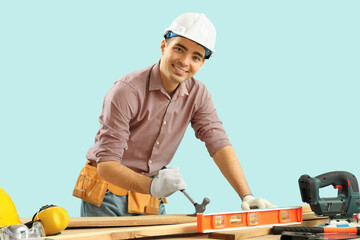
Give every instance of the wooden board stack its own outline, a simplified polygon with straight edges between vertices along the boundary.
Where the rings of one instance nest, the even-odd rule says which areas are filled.
[[[97,217],[75,218],[70,218],[70,222],[68,228],[59,235],[46,237],[45,240],[59,240],[63,239],[92,240],[107,239],[105,240],[126,239],[142,238],[151,239],[209,239],[228,239],[230,240],[252,238],[255,240],[274,239],[280,239],[280,235],[269,235],[271,227],[266,227],[225,232],[218,232],[206,234],[197,233],[197,226],[196,217],[181,215],[161,215],[159,216],[147,216],[125,217]],[[303,226],[312,226],[316,224],[324,222],[328,218],[319,218],[313,213],[308,205],[303,206]]]

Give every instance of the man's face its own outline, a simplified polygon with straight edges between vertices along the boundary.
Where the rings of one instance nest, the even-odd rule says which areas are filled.
[[[171,91],[175,90],[178,85],[182,82],[194,76],[196,72],[200,69],[204,62],[205,52],[204,48],[200,45],[188,39],[181,37],[174,37],[167,40],[163,40],[161,44],[161,49],[162,55],[160,65],[160,71],[163,84],[166,91],[170,90]]]

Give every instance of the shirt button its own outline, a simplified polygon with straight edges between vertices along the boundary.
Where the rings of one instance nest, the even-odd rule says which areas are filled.
[[[159,145],[161,143],[158,141],[156,141],[156,144]]]
[[[149,160],[149,164],[153,163],[152,162],[152,160]]]
[[[165,119],[163,122],[163,125],[166,125],[167,123]]]

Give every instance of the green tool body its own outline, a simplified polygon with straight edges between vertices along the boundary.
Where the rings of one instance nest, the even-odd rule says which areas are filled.
[[[331,172],[325,173],[315,177],[311,177],[306,174],[302,175],[298,180],[302,199],[302,201],[308,203],[315,214],[320,215],[327,216],[331,219],[352,219],[354,214],[360,213],[360,198],[358,182],[355,176],[348,172],[340,171]],[[319,194],[319,189],[331,185],[336,189],[338,189],[338,193],[336,197],[326,198],[321,198]]]

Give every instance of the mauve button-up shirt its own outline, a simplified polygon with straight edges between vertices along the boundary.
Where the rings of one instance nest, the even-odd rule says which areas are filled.
[[[154,65],[126,75],[117,81],[105,96],[103,103],[103,108],[99,118],[100,128],[95,138],[95,144],[88,150],[87,159],[98,162],[107,161],[117,161],[135,171],[150,176],[157,174],[160,169],[171,161],[183,137],[189,123],[195,131],[195,136],[205,143],[211,157],[220,149],[231,144],[219,118],[210,95],[204,84],[192,78],[181,83],[178,87],[172,98],[167,93],[162,86],[158,62]]]

